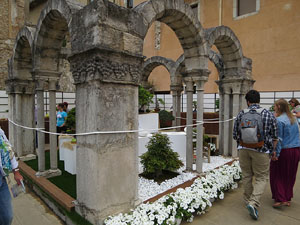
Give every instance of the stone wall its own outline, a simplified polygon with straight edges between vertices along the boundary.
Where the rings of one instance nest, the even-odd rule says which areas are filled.
[[[15,38],[19,30],[23,26],[25,17],[24,10],[24,0],[1,0],[0,3],[0,90],[4,90],[5,86],[4,82],[7,78],[8,75],[7,60],[11,57],[14,44]]]

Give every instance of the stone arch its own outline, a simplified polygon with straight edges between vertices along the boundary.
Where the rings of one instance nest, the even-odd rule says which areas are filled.
[[[133,10],[139,13],[143,16],[144,28],[141,34],[143,39],[146,35],[148,29],[153,22],[157,20],[166,24],[174,31],[180,42],[184,52],[185,57],[185,61],[186,67],[188,71],[194,71],[198,69],[207,69],[208,58],[207,57],[207,48],[205,48],[204,33],[201,24],[195,16],[190,6],[186,4],[183,0],[174,1],[170,0],[149,0],[136,6]]]
[[[25,26],[18,32],[13,50],[13,55],[10,61],[9,66],[10,67],[9,79],[31,80],[32,63],[33,53],[32,55],[35,28]]]
[[[206,38],[208,46],[207,46],[210,50],[213,45],[217,47],[223,60],[224,65],[224,69],[227,70],[236,68],[240,68],[244,67],[244,62],[243,58],[244,58],[243,54],[242,47],[238,39],[234,33],[229,27],[224,26],[220,26],[218,27],[217,27],[206,29]],[[215,55],[213,52],[209,51],[210,58],[214,60],[216,59]]]
[[[160,56],[154,56],[150,58],[149,58],[144,62],[143,67],[142,84],[146,84],[151,73],[155,68],[159,66],[163,66],[167,69],[170,74],[171,80],[172,82],[172,77],[173,77],[175,73],[176,63],[171,59]]]
[[[81,6],[71,1],[65,0],[49,0],[44,8],[41,13],[38,21],[35,35],[34,40],[34,69],[39,70],[58,71],[58,61],[57,61],[60,57],[60,51],[66,34],[70,32],[69,25],[72,19],[72,14],[81,8]]]

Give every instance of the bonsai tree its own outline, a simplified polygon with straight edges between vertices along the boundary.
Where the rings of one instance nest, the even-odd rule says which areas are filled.
[[[174,120],[175,119],[173,115],[169,112],[165,110],[161,110],[160,112],[159,110],[159,116],[160,124],[161,128],[167,127],[167,122],[170,121]]]
[[[66,121],[67,133],[73,134],[71,133],[76,133],[76,109],[74,108],[72,108],[68,113]]]
[[[162,174],[163,170],[175,171],[179,169],[183,164],[179,157],[178,153],[173,151],[171,148],[170,144],[171,144],[168,136],[163,134],[157,133],[150,138],[150,139],[147,145],[148,151],[141,156],[141,162],[143,166],[144,170],[144,174],[152,174],[156,177],[158,177]]]
[[[149,91],[140,86],[139,87],[139,111],[145,111],[144,108],[145,106],[149,106],[150,103],[153,103],[152,98],[153,98],[153,94]]]

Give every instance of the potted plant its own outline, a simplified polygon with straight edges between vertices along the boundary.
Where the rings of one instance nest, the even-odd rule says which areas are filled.
[[[145,112],[145,108],[147,105],[148,107],[150,103],[153,103],[152,98],[153,100],[153,94],[149,91],[140,86],[139,87],[139,112],[145,113],[143,112]]]
[[[161,128],[170,127],[172,126],[172,120],[174,120],[175,119],[173,115],[171,114],[172,113],[165,110],[161,110],[160,112],[159,110],[159,116],[160,126]]]
[[[167,171],[176,172],[179,168],[183,166],[182,162],[179,158],[179,154],[171,149],[171,144],[168,136],[160,133],[155,133],[150,139],[146,147],[147,147],[148,151],[141,156],[140,156],[143,167],[144,168],[143,175],[147,176],[151,178],[157,178],[163,175],[163,173]]]

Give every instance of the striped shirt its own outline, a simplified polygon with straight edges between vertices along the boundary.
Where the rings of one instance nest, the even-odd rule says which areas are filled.
[[[254,150],[259,152],[270,153],[274,150],[273,144],[273,140],[274,141],[278,139],[278,130],[277,121],[274,115],[269,111],[265,109],[264,109],[261,114],[262,118],[264,134],[264,146],[260,148],[256,149],[251,149],[249,150]],[[239,129],[240,121],[241,123],[241,118],[244,113],[244,109],[238,114],[234,124],[233,134],[233,138],[237,141],[238,149],[242,149],[245,148],[239,145],[241,138],[241,133]],[[251,104],[248,109],[257,109],[261,107],[257,104]]]

